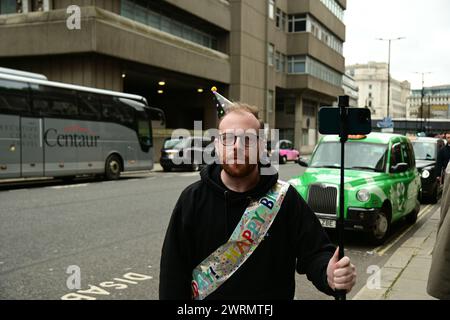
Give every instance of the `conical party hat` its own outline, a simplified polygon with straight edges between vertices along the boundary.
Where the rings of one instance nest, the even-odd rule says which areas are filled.
[[[219,119],[223,117],[226,113],[227,108],[231,105],[232,105],[232,102],[227,99],[223,96],[217,92],[217,88],[216,87],[212,87],[211,90],[214,95],[215,100],[216,102],[216,106],[218,117]]]

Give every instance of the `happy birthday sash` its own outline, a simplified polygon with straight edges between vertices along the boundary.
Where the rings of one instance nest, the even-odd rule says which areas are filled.
[[[212,293],[234,274],[244,263],[251,255],[261,242],[272,224],[280,208],[289,187],[288,183],[279,180],[268,193],[256,202],[251,203],[244,213],[228,242],[224,244],[204,260],[193,270],[192,277],[192,294],[194,300],[202,300]]]

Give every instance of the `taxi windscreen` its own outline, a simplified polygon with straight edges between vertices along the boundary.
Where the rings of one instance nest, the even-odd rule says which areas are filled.
[[[388,150],[388,145],[383,144],[379,144],[359,142],[349,142],[345,144],[345,169],[364,170],[379,172],[385,171],[386,161]],[[309,167],[318,168],[340,168],[340,150],[341,146],[339,142],[327,142],[319,144],[319,145],[310,162]]]

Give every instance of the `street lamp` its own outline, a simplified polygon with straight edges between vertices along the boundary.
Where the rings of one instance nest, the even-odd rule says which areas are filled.
[[[391,42],[397,40],[405,39],[405,37],[399,37],[397,38],[391,38],[387,39],[381,38],[376,38],[376,40],[384,41],[388,41],[389,43],[388,63],[388,81],[387,100],[387,117],[389,117],[390,99],[390,64],[391,46]]]
[[[413,72],[416,74],[421,74],[422,76],[422,81],[421,98],[421,129],[423,132],[424,128],[424,114],[423,110],[424,108],[423,104],[424,92],[424,78],[425,74],[430,74],[433,72]],[[429,117],[431,117],[430,114]]]

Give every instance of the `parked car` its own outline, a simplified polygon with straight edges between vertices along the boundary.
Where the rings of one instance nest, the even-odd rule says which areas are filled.
[[[435,169],[436,165],[437,155],[440,149],[445,145],[445,141],[441,139],[426,137],[410,137],[414,150],[416,162],[416,165],[421,176],[422,190],[421,202],[427,202],[436,203],[439,197],[442,193],[442,185],[437,180],[438,174]]]
[[[420,207],[419,199],[421,184],[420,176],[416,167],[413,147],[410,142],[405,136],[393,134],[373,133],[366,136],[350,136],[345,148],[345,204],[344,213],[345,229],[366,232],[371,242],[378,245],[384,242],[390,232],[391,224],[405,217],[411,223],[415,223]],[[339,209],[339,204],[338,200],[340,180],[340,142],[338,136],[324,136],[316,147],[309,162],[299,160],[300,165],[308,167],[303,175],[294,178],[289,181],[307,202],[325,228],[335,228]]]
[[[160,163],[164,171],[168,172],[175,168],[186,169],[193,171],[199,170],[202,166],[206,164],[204,155],[208,154],[214,157],[215,155],[213,142],[209,138],[203,137],[189,137],[185,138],[169,138],[165,140],[161,153]]]
[[[294,148],[293,143],[289,140],[280,140],[275,147],[275,150],[277,149],[276,147],[278,147],[279,157],[279,162],[282,164],[286,164],[288,160],[289,161],[295,161],[297,162],[300,157],[300,152]],[[268,150],[272,152],[273,147],[273,143],[269,143],[269,145]]]

